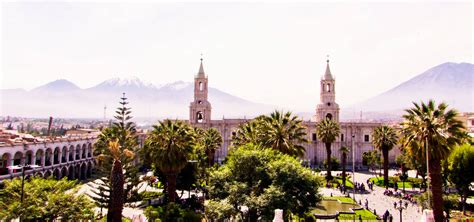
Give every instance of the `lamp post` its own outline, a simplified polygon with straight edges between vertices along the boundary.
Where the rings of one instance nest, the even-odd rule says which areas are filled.
[[[353,179],[352,177],[353,187],[353,198],[355,202],[355,191],[356,193],[355,184],[355,154],[354,143],[355,135],[352,135],[352,163]]]
[[[394,202],[394,208],[399,210],[400,214],[400,222],[402,222],[402,211],[406,209],[407,209],[408,204],[407,203],[406,201],[405,203],[405,205],[401,199],[399,201],[398,207],[397,204],[398,203]]]
[[[428,208],[430,208],[431,204],[430,199],[429,186],[430,182],[429,165],[429,159],[428,142],[428,138],[426,138],[425,141],[426,159],[426,173],[427,179],[426,190],[428,198]]]
[[[22,170],[21,181],[21,202],[19,203],[23,204],[24,196],[24,186],[25,172],[25,168],[30,168],[35,169],[33,168],[38,168],[41,166],[35,165],[28,165],[30,164],[22,165],[21,164],[19,165],[7,167],[10,169],[15,170],[21,169]],[[21,218],[20,216],[20,220],[21,222]]]

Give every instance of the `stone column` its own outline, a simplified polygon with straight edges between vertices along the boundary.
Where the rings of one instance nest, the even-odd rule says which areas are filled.
[[[26,154],[24,153],[22,153],[22,156],[20,162],[21,165],[24,166],[26,162]]]
[[[43,151],[41,157],[41,166],[44,167],[45,165],[45,163],[46,151]]]

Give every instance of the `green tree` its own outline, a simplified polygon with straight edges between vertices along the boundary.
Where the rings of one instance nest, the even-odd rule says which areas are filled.
[[[263,133],[261,134],[263,137],[263,141],[262,145],[279,151],[285,154],[302,157],[304,155],[305,149],[302,145],[303,143],[307,143],[305,128],[302,124],[302,120],[296,116],[292,116],[291,112],[284,112],[275,111],[268,116],[262,117],[263,125]]]
[[[320,122],[316,125],[317,133],[318,138],[325,144],[327,156],[327,160],[331,160],[331,144],[336,141],[336,139],[338,136],[340,132],[340,127],[338,123],[329,119],[325,119]],[[333,178],[331,174],[331,167],[332,166],[328,165],[327,170],[327,174],[326,178],[328,181],[332,179]]]
[[[340,162],[338,158],[335,157],[331,157],[330,159],[330,163],[328,166],[328,162],[327,159],[323,161],[324,167],[328,168],[330,165],[331,170],[334,171],[339,170],[340,166]]]
[[[347,155],[349,152],[349,151],[348,147],[344,146],[343,145],[340,149],[342,162],[342,184],[345,185],[346,179],[346,171],[347,159]]]
[[[413,103],[414,107],[406,110],[406,114],[403,115],[404,121],[401,123],[402,127],[402,143],[404,148],[415,150],[413,153],[422,153],[422,155],[428,154],[429,172],[431,180],[431,189],[433,196],[432,200],[434,217],[436,222],[443,222],[443,206],[441,168],[441,162],[447,158],[455,145],[460,144],[466,136],[466,130],[461,121],[456,118],[458,114],[456,110],[447,110],[448,105],[444,103],[440,103],[437,107],[432,99],[427,104],[421,102],[421,104]]]
[[[474,181],[474,174],[465,172],[474,172],[474,146],[470,144],[464,144],[461,146],[456,147],[449,157],[449,179],[456,187],[461,197],[462,208],[465,215],[466,211],[466,201],[471,187],[473,186],[471,185]]]
[[[137,140],[135,124],[129,120],[132,119],[131,112],[131,108],[127,107],[128,102],[125,93],[119,102],[121,106],[117,108],[115,118],[116,120],[111,127],[103,129],[97,141],[94,145],[94,151],[97,158],[98,173],[102,176],[99,182],[95,182],[98,188],[91,191],[97,195],[90,196],[97,202],[100,207],[108,207],[108,212],[107,221],[115,221],[121,217],[124,203],[133,201],[137,194],[139,180],[137,174],[138,170],[134,163],[134,154],[137,147]],[[111,145],[115,146],[112,149]]]
[[[12,180],[4,180],[4,188],[0,190],[0,220],[5,221],[10,221],[16,219],[31,221],[51,221],[60,218],[65,221],[94,220],[94,204],[83,195],[76,195],[77,188],[76,181],[70,181],[65,178],[60,180],[52,179],[45,179],[36,177],[25,180],[24,189],[24,199],[22,203],[20,199],[21,193],[21,179],[17,178]]]
[[[363,163],[365,163],[373,172],[374,170],[374,174],[376,174],[375,167],[380,160],[380,155],[378,151],[376,150],[370,150],[372,151],[367,151],[363,153]]]
[[[223,143],[222,137],[219,132],[215,128],[211,128],[204,132],[203,145],[204,149],[207,156],[208,163],[208,167],[210,167],[215,163],[214,158],[216,150],[221,147],[222,141]]]
[[[373,135],[373,145],[381,151],[383,156],[384,179],[384,185],[388,187],[389,179],[388,171],[389,161],[389,151],[396,145],[398,138],[394,129],[391,127],[383,125],[376,128],[375,129]]]
[[[165,174],[167,183],[167,193],[169,202],[174,202],[176,198],[176,181],[178,173],[185,167],[193,150],[196,140],[193,128],[188,124],[182,121],[176,120],[177,121],[165,120],[154,126],[145,143],[145,144],[155,167]]]
[[[234,147],[238,147],[247,144],[247,143],[260,144],[262,143],[262,131],[263,126],[262,121],[263,116],[260,116],[244,124],[239,125],[239,126],[237,130],[233,136],[232,134],[232,144]]]
[[[250,221],[265,220],[271,220],[274,215],[274,209],[283,209],[286,215],[293,213],[302,215],[315,205],[320,199],[318,192],[320,179],[308,169],[301,166],[300,162],[294,158],[272,149],[261,149],[258,145],[248,144],[243,146],[236,148],[228,155],[226,163],[219,168],[211,172],[210,185],[209,192],[211,201],[213,207],[221,205],[225,207],[224,212],[218,211],[213,213],[213,215],[225,214],[227,215],[238,212],[240,206],[247,206],[248,210],[245,219]],[[235,210],[227,209],[231,205]]]

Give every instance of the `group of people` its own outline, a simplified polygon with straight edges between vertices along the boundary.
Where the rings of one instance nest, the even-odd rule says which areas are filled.
[[[382,217],[383,221],[386,222],[391,222],[393,221],[393,217],[388,210],[386,210]]]
[[[358,192],[364,192],[366,191],[364,183],[360,183],[356,182],[354,185],[355,191]]]
[[[367,182],[368,187],[372,192],[373,190],[374,182],[373,182],[368,179],[366,182]]]

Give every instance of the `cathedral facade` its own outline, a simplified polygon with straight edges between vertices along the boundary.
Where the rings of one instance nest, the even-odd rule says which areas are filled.
[[[320,103],[316,105],[315,116],[315,121],[304,121],[303,124],[306,128],[306,134],[309,142],[303,145],[306,151],[304,157],[300,158],[314,166],[321,166],[326,157],[326,149],[324,143],[317,138],[316,127],[317,123],[326,118],[331,119],[339,123],[341,128],[341,132],[337,139],[332,145],[332,156],[341,159],[340,147],[345,146],[349,148],[348,159],[348,163],[352,163],[352,157],[354,154],[356,168],[362,166],[362,153],[375,149],[372,143],[372,134],[374,129],[383,124],[376,122],[342,122],[339,118],[339,106],[336,102],[336,89],[335,85],[336,81],[331,73],[329,65],[329,60],[327,60],[326,70],[320,81],[321,88],[320,93]],[[194,99],[190,104],[189,122],[194,126],[206,129],[211,128],[215,128],[220,132],[223,139],[222,145],[215,155],[218,162],[222,161],[228,153],[231,146],[232,136],[236,134],[238,126],[252,120],[250,119],[233,119],[211,120],[211,114],[212,108],[211,103],[208,99],[208,77],[204,71],[202,58],[199,70],[194,80]],[[396,157],[400,152],[395,147],[389,154],[389,161],[393,163]]]

